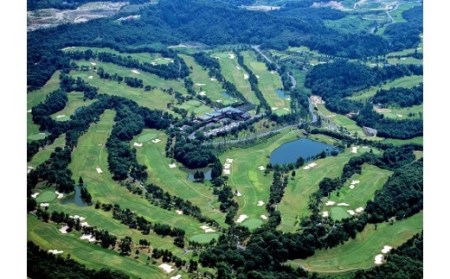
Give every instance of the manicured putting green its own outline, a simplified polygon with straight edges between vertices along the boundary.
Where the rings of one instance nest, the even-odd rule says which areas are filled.
[[[36,198],[36,202],[39,203],[47,203],[52,201],[56,199],[56,195],[54,191],[52,190],[47,190],[40,192],[40,193]]]
[[[345,211],[347,210],[346,207],[334,207],[330,209],[330,216],[335,220],[342,220],[342,219],[350,217],[350,215]]]
[[[260,227],[263,223],[263,221],[259,219],[249,219],[242,223],[242,225],[246,227],[250,230],[253,230]]]
[[[149,141],[156,138],[157,134],[155,133],[147,133],[143,135],[138,138],[137,140],[142,143]]]
[[[200,243],[208,243],[212,240],[214,239],[218,239],[219,235],[220,234],[214,233],[210,234],[198,234],[193,236],[188,240],[193,241]]]

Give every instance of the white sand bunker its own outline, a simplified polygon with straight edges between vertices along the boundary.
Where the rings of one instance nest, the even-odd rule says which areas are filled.
[[[235,57],[236,57],[234,53],[229,53],[228,56],[229,59],[235,59]]]
[[[258,80],[260,78],[259,75],[255,75]]]
[[[198,94],[201,96],[206,96],[206,92],[204,91],[202,91]]]
[[[316,166],[318,165],[315,163],[311,163],[306,166],[302,168],[306,170],[307,170]]]
[[[170,169],[175,168],[176,168],[176,164],[174,162],[173,164],[169,164],[169,168],[172,168]]]
[[[69,216],[69,218],[77,220],[75,219],[77,219],[81,221],[83,221],[87,218],[83,217],[82,217],[78,215],[73,215],[75,216]]]
[[[265,203],[264,202],[260,200],[259,202],[258,200],[257,206],[263,206]]]
[[[277,71],[272,71],[274,70],[270,71],[271,74],[275,74],[276,72]]]
[[[60,229],[58,230],[63,234],[67,234],[67,229],[70,228],[66,225],[64,226]]]
[[[349,204],[345,203],[339,203],[336,205],[341,206],[349,206]]]
[[[151,65],[156,66],[157,64],[157,63],[153,61],[152,60]]]
[[[265,169],[265,167],[263,166],[259,166],[258,169],[262,171],[266,170]]]
[[[221,103],[222,101],[223,100],[220,99],[216,100],[216,102]]]
[[[247,219],[249,217],[247,215],[243,214],[241,215],[240,215],[236,221],[236,223],[240,223]]]
[[[272,110],[277,110],[279,108],[277,107],[271,107]]]
[[[283,108],[285,111],[289,111],[289,109],[287,108]]]
[[[155,143],[155,144],[160,142],[162,140],[158,139],[153,139],[152,142]]]
[[[228,169],[226,169],[222,172],[226,175],[230,175],[231,173],[232,172]]]
[[[58,250],[54,249],[55,250],[48,250],[48,252],[57,255],[55,254],[60,254],[64,252],[62,250]]]
[[[86,240],[90,242],[95,242],[96,240],[94,236],[90,234],[84,234],[79,238],[82,240]]]
[[[352,215],[351,216],[355,215],[355,211],[351,210],[347,210],[348,214]]]
[[[134,142],[133,146],[134,145],[136,147],[142,147],[143,145],[143,143]]]
[[[328,201],[326,202],[326,206],[331,206],[335,204],[336,202],[329,200],[331,201]]]
[[[357,146],[354,147],[353,146],[351,152],[356,154],[358,149],[360,148]]]
[[[397,118],[398,117],[400,118],[404,116],[400,114],[397,114]]]
[[[95,66],[98,65],[94,62],[90,62],[91,65]]]
[[[31,113],[32,112],[31,108],[30,110],[27,110],[27,113]]]
[[[168,264],[164,263],[158,266],[162,269],[167,273],[169,273],[173,271],[174,270],[172,266]]]
[[[329,217],[329,215],[328,211],[324,211],[323,213],[322,211],[322,217]]]
[[[211,81],[216,81],[218,79],[214,78],[210,78]]]
[[[103,173],[104,172],[100,169],[102,168],[97,167],[96,170],[99,174]]]
[[[194,85],[199,86],[205,86],[207,84],[197,83]]]
[[[231,164],[233,161],[233,159],[229,158],[227,158],[226,161],[226,163]]]
[[[267,220],[269,218],[267,216],[263,215],[261,215],[260,218],[264,220]]]
[[[210,233],[215,232],[215,230],[206,225],[202,225],[200,228],[204,230],[205,233]]]
[[[31,197],[35,199],[37,198],[37,196],[41,193],[37,192],[31,195]]]
[[[373,262],[377,265],[379,265],[383,263],[383,255],[381,254],[379,254],[375,256],[375,261]]]
[[[355,185],[350,185],[349,187],[350,189],[354,189],[355,187]]]
[[[180,279],[183,277],[181,275],[178,275],[170,277],[170,279]]]
[[[49,205],[49,203],[40,203],[40,207],[48,207]]]
[[[243,195],[238,191],[237,190],[236,196],[241,197]]]
[[[182,215],[183,213],[184,212],[180,210],[176,210],[176,212],[178,215]]]
[[[217,56],[213,56],[213,58],[218,59],[219,59],[221,58]]]
[[[392,247],[387,245],[385,245],[381,251],[383,254],[389,253],[392,249]]]
[[[134,69],[130,71],[135,74],[140,74],[140,72]]]
[[[57,115],[56,118],[58,119],[66,117],[66,115],[64,114],[60,115]]]
[[[83,222],[79,224],[81,225],[79,226],[84,227],[90,227],[90,226],[87,222]]]
[[[351,185],[359,184],[361,182],[358,180],[352,180]]]
[[[364,211],[364,208],[362,207],[357,207],[359,208],[355,209],[356,213],[360,213]]]
[[[245,80],[249,79],[249,75],[248,74],[244,74],[244,78]]]
[[[93,76],[89,76],[88,79],[93,79]]]
[[[238,70],[240,70],[242,69],[238,66],[236,66],[237,71]]]
[[[64,196],[64,194],[57,191],[55,191],[56,196],[57,194],[57,199],[62,199]]]

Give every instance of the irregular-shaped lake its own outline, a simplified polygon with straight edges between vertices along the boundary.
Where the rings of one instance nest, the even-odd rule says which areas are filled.
[[[312,140],[306,138],[302,138],[297,140],[285,143],[273,151],[270,157],[270,163],[274,165],[277,164],[284,164],[295,163],[298,158],[302,157],[306,161],[312,157],[319,155],[323,150],[329,155],[333,150],[338,151],[340,150],[336,147],[320,142]]]

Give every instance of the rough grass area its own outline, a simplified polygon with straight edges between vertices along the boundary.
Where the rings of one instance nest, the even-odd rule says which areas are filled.
[[[301,267],[311,272],[328,273],[346,272],[358,269],[366,269],[375,266],[374,261],[374,257],[378,254],[380,254],[385,244],[395,248],[404,243],[413,236],[423,230],[423,213],[419,213],[404,220],[394,222],[392,226],[388,223],[382,223],[377,225],[369,224],[361,233],[357,234],[356,238],[348,241],[343,244],[331,249],[316,251],[315,255],[304,260],[296,260],[287,262],[294,267]]]
[[[396,120],[407,119],[418,118],[422,118],[423,114],[423,106],[422,104],[420,105],[416,105],[409,107],[402,108],[394,107],[388,107],[388,109],[389,110],[380,112],[382,114],[387,118],[398,119]]]
[[[28,164],[30,166],[36,167],[37,166],[49,159],[51,154],[55,149],[57,147],[61,147],[62,149],[65,145],[65,134],[63,134],[57,138],[52,144],[44,147],[37,153],[34,155],[32,159]]]
[[[70,116],[74,114],[77,109],[84,106],[88,106],[94,102],[94,100],[85,100],[84,98],[84,94],[80,92],[70,92],[72,93],[68,93],[68,101],[64,109],[53,114],[51,116],[54,120],[59,121],[66,121],[70,119]]]
[[[216,233],[210,233],[206,234],[200,234],[192,236],[189,240],[192,241],[197,242],[202,244],[209,243],[211,240],[216,239],[216,240],[218,239],[220,235]]]
[[[187,110],[189,112],[188,116],[191,116],[193,112],[196,115],[202,115],[208,112],[212,112],[214,111],[211,107],[207,106],[201,102],[197,100],[190,100],[185,102],[180,105],[177,105],[176,107]]]
[[[405,140],[397,139],[386,139],[381,142],[385,143],[390,143],[396,145],[402,145],[412,143],[423,145],[423,137],[416,137],[414,138]]]

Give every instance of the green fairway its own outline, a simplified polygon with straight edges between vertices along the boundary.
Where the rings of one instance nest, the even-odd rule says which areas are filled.
[[[158,136],[158,132],[148,131],[147,132],[143,133],[138,137],[137,138],[137,142],[144,143],[154,139]]]
[[[253,230],[260,227],[264,222],[260,219],[247,219],[247,220],[241,223],[241,225],[247,227],[248,229],[252,231]]]
[[[35,167],[39,165],[49,159],[51,154],[55,149],[57,147],[61,147],[62,149],[65,145],[65,134],[63,134],[57,138],[52,144],[44,147],[37,153],[33,156],[32,160],[28,163],[28,165]]]
[[[283,231],[290,232],[296,231],[299,227],[298,224],[301,218],[308,216],[310,213],[308,206],[309,198],[311,194],[319,190],[319,184],[322,179],[326,177],[334,178],[341,175],[343,166],[349,161],[351,157],[359,155],[367,150],[359,150],[357,154],[351,152],[349,147],[337,156],[328,157],[324,159],[316,160],[317,166],[307,170],[301,169],[296,172],[295,180],[290,179],[281,203],[278,205],[278,209],[281,213],[282,222],[278,228]]]
[[[421,118],[423,114],[423,106],[422,104],[420,105],[416,105],[409,107],[402,108],[392,107],[388,107],[387,110],[384,110],[379,113],[383,114],[386,118],[390,118],[400,120],[404,119]]]
[[[36,140],[40,140],[45,138],[47,134],[44,132],[39,132],[37,133],[28,135],[27,138],[30,142],[31,139],[31,141]]]
[[[136,147],[136,153],[138,162],[147,166],[147,172],[149,176],[148,181],[154,183],[170,193],[191,202],[199,207],[204,215],[217,221],[220,225],[225,225],[224,221],[225,217],[223,213],[218,210],[219,204],[216,197],[212,194],[212,189],[209,185],[201,183],[195,183],[187,179],[187,173],[181,170],[182,165],[176,161],[177,168],[170,168],[169,165],[173,160],[165,157],[165,147],[167,140],[167,135],[162,131],[146,129],[140,134],[134,138],[138,139],[142,135],[153,133],[157,134],[156,138],[162,141],[157,143],[149,142],[145,142],[142,147]]]
[[[98,201],[105,203],[117,203],[123,208],[128,208],[152,222],[162,223],[185,230],[188,237],[202,232],[199,222],[192,218],[184,215],[179,215],[174,211],[169,211],[153,205],[142,197],[133,194],[113,180],[108,168],[107,155],[105,144],[111,132],[115,111],[107,110],[100,118],[99,122],[92,124],[88,131],[80,137],[78,144],[72,155],[72,160],[69,167],[73,174],[73,178],[76,182],[81,175],[85,184],[92,197],[93,202]],[[99,168],[104,172],[99,174],[95,168]]]
[[[323,210],[327,210],[331,209],[331,218],[338,220],[351,216],[345,211],[349,209],[354,210],[362,206],[364,209],[368,201],[373,199],[376,192],[382,188],[392,173],[391,171],[385,170],[372,165],[364,164],[362,167],[362,173],[353,175],[344,185],[340,190],[332,192],[328,200],[336,202],[336,205],[331,207],[325,205],[325,200],[323,204]],[[354,189],[350,189],[349,187],[352,181],[358,181],[359,179],[360,183],[355,185]],[[342,207],[337,205],[339,203],[347,203],[349,207]]]
[[[134,59],[138,60],[142,63],[150,63],[155,65],[159,65],[173,63],[173,59],[169,58],[162,57],[160,53],[151,53],[147,52],[143,53],[122,53],[118,51],[108,48],[86,47],[67,47],[69,48],[65,48],[62,50],[66,52],[75,51],[85,51],[89,49],[93,51],[95,53],[102,52],[111,53],[116,55],[120,55],[126,57],[130,57]]]
[[[50,188],[42,191],[37,191],[41,193],[35,199],[38,204],[41,203],[48,203],[56,200],[56,197],[55,190]]]
[[[217,240],[218,239],[220,235],[216,233],[210,233],[206,234],[200,234],[192,236],[192,237],[188,240],[193,241],[203,244],[208,243],[212,240],[215,239]]]
[[[402,145],[412,143],[423,145],[423,138],[421,135],[420,137],[416,137],[411,139],[404,140],[398,139],[386,139],[381,142],[383,143],[390,143],[396,145]]]
[[[51,115],[52,118],[57,121],[66,121],[70,119],[70,116],[74,114],[77,109],[84,106],[88,106],[94,102],[94,100],[84,100],[84,94],[81,92],[70,92],[72,93],[68,93],[68,101],[64,109],[61,110]]]
[[[263,62],[258,62],[256,54],[252,51],[245,51],[241,53],[244,58],[244,62],[257,77],[259,77],[258,82],[258,86],[268,103],[271,107],[273,112],[280,115],[289,113],[290,109],[290,101],[280,97],[277,95],[276,90],[283,88],[279,74],[276,72],[271,73]]]
[[[208,74],[207,70],[203,69],[199,64],[197,64],[192,56],[184,55],[180,55],[189,67],[193,67],[190,76],[190,77],[194,83],[194,88],[197,94],[202,92],[208,96],[212,101],[226,105],[234,103],[238,100],[233,97],[224,95],[223,92],[227,92],[222,88],[222,84],[216,80],[212,81]]]
[[[191,116],[192,112],[193,113],[198,116],[209,112],[213,112],[214,111],[211,107],[207,106],[201,102],[197,100],[189,100],[180,105],[177,105],[176,107],[187,110],[189,112],[188,116]]]
[[[226,80],[233,83],[236,87],[244,96],[247,100],[253,104],[258,105],[259,101],[254,93],[251,89],[250,84],[248,81],[248,74],[239,65],[236,58],[230,60],[229,56],[230,52],[216,52],[211,55],[211,57],[218,57],[218,61],[221,67],[221,71]]]
[[[314,272],[333,273],[350,271],[358,269],[366,269],[375,266],[374,262],[374,258],[377,254],[381,254],[384,245],[388,245],[394,248],[398,247],[423,229],[423,213],[419,213],[404,220],[394,222],[393,225],[386,223],[381,223],[376,226],[372,224],[368,225],[361,233],[357,234],[356,238],[348,241],[341,245],[327,250],[320,250],[316,251],[315,255],[304,260],[296,260],[287,262],[294,267],[301,267],[309,271]]]
[[[381,89],[388,90],[388,89],[396,87],[411,88],[423,82],[423,76],[413,75],[411,76],[407,76],[399,78],[382,85],[378,86],[374,86],[359,92],[354,93],[353,95],[354,96],[347,98],[352,100],[364,102],[373,97],[379,89]]]
[[[146,274],[146,278],[166,278],[161,269],[154,265],[146,265],[141,259],[135,260],[129,257],[119,255],[119,253],[79,239],[81,235],[79,232],[72,232],[64,235],[60,233],[55,225],[46,223],[40,221],[34,216],[28,214],[27,222],[28,228],[27,239],[34,242],[44,249],[55,249],[63,251],[62,257],[66,257],[69,253],[73,259],[90,268],[98,269],[103,268],[108,268],[121,271],[131,275],[134,278],[141,278],[142,274]]]
[[[263,171],[258,168],[261,166],[265,167],[269,162],[269,157],[272,151],[279,147],[283,143],[296,139],[299,134],[296,130],[291,131],[284,131],[281,133],[260,141],[255,145],[243,148],[233,148],[220,155],[221,164],[226,164],[226,159],[232,159],[231,168],[231,173],[228,177],[228,183],[232,189],[242,194],[242,196],[234,196],[239,205],[239,209],[235,219],[244,214],[250,218],[241,224],[244,225],[252,219],[261,220],[261,215],[269,216],[264,206],[258,206],[259,201],[267,202],[269,197],[270,187],[273,178],[272,174],[265,175]],[[250,222],[251,226],[258,225],[256,222]]]
[[[156,75],[141,70],[137,70],[139,74],[133,72],[135,69],[123,67],[112,63],[108,63],[96,61],[96,68],[102,67],[105,71],[111,74],[117,74],[123,77],[131,77],[141,79],[143,80],[144,86],[149,85],[154,86],[158,88],[168,89],[172,88],[173,90],[184,94],[187,93],[186,89],[182,80],[164,79]],[[85,74],[86,77],[93,76],[92,80],[91,79],[85,80],[89,82],[98,79],[100,79],[94,71],[94,67],[90,63],[89,61],[80,60],[76,60],[77,65],[81,66],[83,65],[91,68],[91,70],[86,72],[80,72]],[[145,91],[142,89],[132,88],[130,89]],[[114,82],[116,84],[118,83]]]
[[[423,64],[423,60],[412,57],[402,57],[400,58],[388,58],[387,60],[389,64],[397,65],[398,64],[410,64],[421,65]]]

